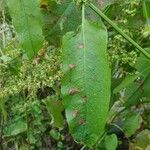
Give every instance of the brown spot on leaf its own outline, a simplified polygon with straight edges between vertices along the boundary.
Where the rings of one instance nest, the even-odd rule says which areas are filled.
[[[74,64],[69,64],[69,68],[72,69],[73,69],[77,66]]]
[[[82,97],[83,101],[86,102],[87,102],[87,96],[86,95]]]
[[[79,93],[81,91],[77,88],[71,88],[69,91],[69,95],[73,95]]]
[[[80,44],[79,47],[79,49],[83,49],[84,48],[84,44]]]
[[[80,119],[79,121],[79,125],[82,125],[86,123],[87,122],[83,119]]]
[[[77,117],[79,114],[79,110],[76,110],[72,112],[73,117]]]

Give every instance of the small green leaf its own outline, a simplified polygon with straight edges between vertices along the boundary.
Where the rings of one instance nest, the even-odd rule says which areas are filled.
[[[53,129],[50,131],[50,133],[51,137],[56,140],[58,141],[59,140],[61,136],[59,132]]]
[[[138,128],[140,128],[142,121],[142,116],[141,118],[140,114],[132,114],[128,116],[127,116],[124,122],[123,127],[122,127],[125,133],[128,137],[132,136]]]
[[[27,124],[25,120],[21,119],[20,119],[16,121],[5,128],[5,136],[15,136],[24,132],[27,131]]]
[[[47,109],[50,114],[51,115],[52,115],[54,123],[54,127],[55,126],[59,128],[63,128],[64,124],[64,119],[62,115],[62,110],[63,112],[64,108],[61,102],[62,101],[57,100],[54,98],[49,97],[45,100],[44,104],[45,102]]]
[[[105,145],[105,149],[108,150],[116,150],[116,149],[118,145],[118,140],[116,135],[114,134],[110,135],[108,135],[106,136],[104,141]]]

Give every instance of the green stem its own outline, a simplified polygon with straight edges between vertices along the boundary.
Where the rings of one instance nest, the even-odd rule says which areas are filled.
[[[150,21],[149,20],[147,7],[145,1],[146,0],[143,0],[142,7],[143,5],[143,12],[145,16],[147,24],[148,25],[150,25]]]
[[[115,24],[99,9],[91,3],[90,2],[89,7],[93,10],[101,17],[109,24],[120,34],[137,49],[142,53],[149,59],[150,59],[150,54],[148,53],[140,46],[132,39],[126,34]]]
[[[97,148],[97,147],[103,140],[107,134],[107,132],[105,130],[103,134],[101,135],[103,136],[100,136],[96,143],[93,147],[93,150]]]

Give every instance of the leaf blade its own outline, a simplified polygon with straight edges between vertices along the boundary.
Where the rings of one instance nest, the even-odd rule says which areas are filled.
[[[105,149],[107,150],[111,150],[109,149],[113,150],[116,150],[118,144],[118,140],[116,135],[114,134],[110,135],[108,135],[106,136],[104,142],[105,140]]]
[[[136,130],[140,128],[142,122],[142,118],[140,114],[130,114],[130,116],[127,116],[125,122],[124,120],[123,129],[124,131],[128,137],[130,137],[134,134]]]
[[[31,58],[38,52],[38,50],[42,47],[44,39],[42,32],[41,15],[38,2],[37,0],[32,0],[28,1],[24,0],[8,0],[7,3],[11,17],[12,17],[13,23],[15,27],[20,43],[22,47],[25,51],[30,59]]]
[[[62,112],[64,109],[62,104],[61,101],[57,100],[54,98],[49,97],[44,101],[46,102],[44,102],[49,113],[50,114],[53,116],[54,122],[54,126],[58,127],[59,128],[63,128],[64,124],[64,119],[62,113]]]
[[[63,72],[68,71],[64,78],[62,82],[62,94],[65,101],[66,113],[67,119],[71,132],[73,136],[76,140],[85,144],[90,147],[95,144],[99,137],[103,132],[106,121],[107,113],[109,107],[110,91],[110,69],[108,63],[107,55],[106,51],[107,41],[107,33],[106,29],[103,25],[99,26],[95,24],[90,23],[85,20],[82,25],[81,29],[76,36],[73,32],[66,34],[63,40],[63,51],[64,49],[63,58]],[[99,114],[97,116],[94,114]],[[69,67],[72,65],[73,67]]]

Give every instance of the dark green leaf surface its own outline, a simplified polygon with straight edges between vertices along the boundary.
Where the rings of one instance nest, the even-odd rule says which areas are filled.
[[[64,119],[62,115],[62,112],[64,109],[62,104],[61,101],[48,97],[45,102],[48,112],[53,116],[54,126],[58,127],[59,128],[63,128],[64,123]]]
[[[140,77],[141,81],[137,82],[133,82],[126,90],[125,100],[126,99],[127,99],[125,103],[126,108],[127,107],[130,107],[137,104],[141,102],[149,102],[150,100],[150,87],[149,89],[150,85],[150,61],[146,58],[144,56],[140,56],[138,59],[136,66],[137,70],[139,71],[142,76]],[[144,97],[145,99],[141,101],[141,98]]]
[[[42,47],[44,39],[42,34],[41,15],[39,7],[39,4],[37,0],[7,0],[7,2],[12,19],[19,39],[23,49],[24,49],[30,59],[31,58],[38,52],[38,50]]]
[[[15,136],[22,133],[23,132],[27,131],[27,125],[26,121],[22,119],[18,119],[17,121],[9,125],[9,127],[6,127],[5,136]]]
[[[65,101],[66,113],[68,123],[72,134],[75,139],[76,140],[89,146],[90,147],[95,144],[99,137],[104,131],[109,105],[110,97],[110,70],[108,62],[106,48],[107,50],[107,33],[106,29],[103,24],[99,25],[91,23],[85,20],[84,20],[81,27],[80,31],[76,34],[72,32],[66,34],[63,39],[63,71],[66,72],[65,76],[62,82],[62,94]]]
[[[65,33],[76,29],[81,22],[81,15],[78,13],[80,12],[75,5],[76,4],[72,1],[70,0],[66,0],[60,4],[55,4],[52,6],[51,7],[49,3],[50,10],[45,9],[44,8],[42,12],[43,12],[44,27],[43,29],[46,40],[51,44],[58,46],[61,44],[62,37]]]

